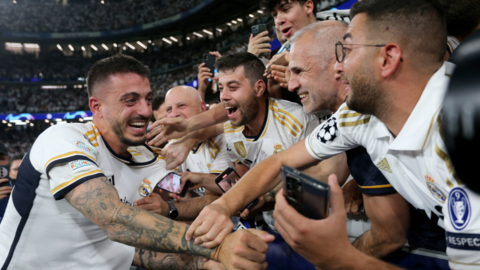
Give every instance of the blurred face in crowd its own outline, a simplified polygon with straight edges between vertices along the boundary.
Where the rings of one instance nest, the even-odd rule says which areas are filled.
[[[13,160],[10,166],[9,173],[9,177],[12,179],[16,179],[17,177],[19,167],[22,160],[20,159],[15,159],[17,160]]]
[[[0,165],[8,165],[9,161],[9,157],[7,155],[0,153]]]
[[[99,95],[101,100],[100,104],[98,117],[111,129],[105,132],[102,132],[102,136],[108,136],[109,140],[119,140],[125,146],[131,146],[140,145],[145,142],[146,130],[149,119],[152,113],[151,104],[153,97],[153,93],[150,89],[149,79],[133,73],[119,74],[110,76],[108,80],[98,83]],[[115,136],[109,135],[112,131]]]
[[[271,13],[274,18],[275,26],[284,37],[288,40],[292,37],[295,32],[301,29],[309,24],[308,16],[313,14],[314,3],[310,0],[305,2],[303,6],[297,1],[286,0],[279,3]]]
[[[339,76],[336,77],[334,69],[335,59],[335,55],[326,55],[332,50],[317,50],[313,48],[317,44],[312,44],[311,40],[312,36],[308,33],[295,41],[291,48],[290,55],[289,69],[291,70],[291,76],[288,85],[289,91],[296,92],[300,98],[305,112],[310,113],[324,110],[328,110],[333,112],[338,109],[339,96],[345,93],[339,93],[339,88],[346,88],[341,84]],[[311,55],[319,51],[324,55]],[[340,103],[344,101],[340,98]]]
[[[221,71],[219,73],[219,80],[220,98],[228,114],[229,119],[234,126],[239,126],[246,125],[255,118],[258,113],[259,103],[255,94],[254,87],[245,76],[244,71],[244,66],[239,66],[235,70]]]
[[[186,86],[180,86],[173,88],[166,94],[165,99],[166,116],[169,118],[174,118],[178,117],[182,118],[187,119],[196,115],[206,110],[206,105],[201,99],[196,89]]]
[[[349,45],[352,44],[370,44],[369,40],[366,39],[364,33],[366,18],[366,14],[360,13],[354,17],[347,29],[347,33],[344,37],[343,45],[346,49],[345,58],[342,63],[337,63],[334,68],[342,73],[342,81],[346,86],[347,97],[346,101],[349,108],[364,114],[371,114],[375,109],[375,100],[379,98],[382,94],[375,79],[375,73],[373,67],[373,58],[378,49],[373,47]]]
[[[162,103],[157,110],[154,110],[153,113],[155,120],[159,120],[166,117],[166,110],[165,103]]]

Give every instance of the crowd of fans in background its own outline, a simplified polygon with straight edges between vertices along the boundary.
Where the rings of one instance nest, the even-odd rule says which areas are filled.
[[[201,0],[153,0],[115,1],[117,2],[105,1],[103,5],[98,1],[82,4],[72,4],[64,5],[60,2],[53,0],[31,0],[29,1],[2,1],[0,4],[0,31],[6,31],[36,33],[79,32],[110,30],[120,29],[153,22],[185,11],[194,7],[203,1]]]

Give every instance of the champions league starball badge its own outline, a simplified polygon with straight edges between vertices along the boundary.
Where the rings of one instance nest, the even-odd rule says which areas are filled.
[[[457,188],[452,189],[449,195],[449,202],[448,209],[450,217],[450,220],[453,226],[457,230],[462,230],[466,227],[470,220],[471,214],[471,207],[469,199],[467,193],[462,189],[457,187]]]
[[[334,140],[337,136],[337,131],[338,131],[336,123],[336,119],[335,117],[331,117],[322,127],[318,133],[317,134],[317,139],[324,143],[330,142]]]

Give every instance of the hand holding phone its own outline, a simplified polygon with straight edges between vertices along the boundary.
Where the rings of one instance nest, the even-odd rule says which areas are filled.
[[[240,179],[240,177],[233,167],[229,167],[223,172],[215,178],[215,182],[224,193],[226,192],[234,186]],[[239,211],[242,212],[246,209],[250,209],[257,204],[259,200],[257,199],[256,199],[250,203],[244,208]]]
[[[248,52],[249,52],[259,57],[268,57],[271,51],[270,48],[270,43],[271,39],[268,36],[267,28],[265,24],[259,24],[251,26],[252,34],[253,38],[250,39],[248,47]]]
[[[206,54],[203,54],[203,63],[205,63],[205,67],[209,68],[211,74],[214,74],[215,68],[215,64],[216,58],[215,56],[208,53],[204,53]]]
[[[283,189],[284,189],[287,202],[301,214],[308,218],[317,220],[326,218],[328,215],[328,204],[330,193],[330,187],[327,185],[299,171],[284,165],[282,168],[282,175]]]
[[[182,189],[181,187],[181,183],[180,178],[182,177],[178,174],[173,172],[169,172],[157,185],[157,187],[168,192],[176,194],[182,197],[184,197],[189,188],[191,182],[187,181],[183,187]]]

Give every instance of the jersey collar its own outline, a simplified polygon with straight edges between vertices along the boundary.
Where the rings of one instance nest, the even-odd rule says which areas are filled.
[[[132,156],[132,159],[126,159],[123,157],[115,153],[108,144],[102,137],[102,139],[106,146],[110,154],[123,163],[124,163],[130,166],[144,166],[152,164],[156,162],[158,157],[158,154],[149,147],[148,145],[144,144],[143,146],[147,148],[153,155],[153,157],[151,160],[144,162],[135,162]]]
[[[264,121],[262,125],[262,127],[259,133],[255,136],[248,136],[244,135],[245,138],[249,140],[257,141],[260,138],[264,131],[266,127],[267,121],[268,121],[269,109],[270,100],[268,97],[266,100],[266,109]],[[242,133],[243,135],[243,130]]]
[[[423,149],[431,132],[433,131],[437,116],[442,106],[449,80],[448,76],[446,75],[447,67],[450,63],[445,62],[443,66],[431,77],[414,109],[400,132],[395,140],[394,140],[389,149],[394,150],[414,151]]]

